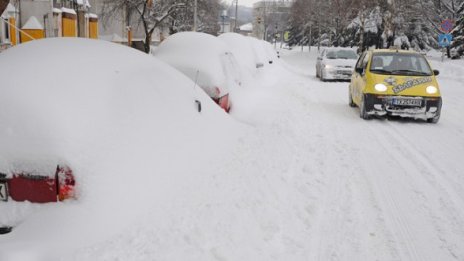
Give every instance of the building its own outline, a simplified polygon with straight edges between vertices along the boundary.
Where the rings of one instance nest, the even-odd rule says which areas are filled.
[[[288,20],[290,16],[291,8],[294,0],[265,0],[257,2],[253,6],[253,36],[271,42],[275,39],[279,41],[283,38],[284,33],[288,28]]]
[[[17,45],[19,36],[17,28],[19,24],[18,19],[19,13],[15,7],[10,3],[7,7],[3,14],[0,14],[1,19],[0,20],[0,51],[12,46]]]
[[[136,19],[137,15],[133,15],[129,22],[127,18],[128,16],[126,10],[118,10],[114,13],[112,9],[113,0],[89,0],[90,8],[90,12],[97,14],[101,19],[98,29],[100,39],[124,44],[128,44],[128,41],[134,42],[135,45],[139,45],[139,43],[145,40],[145,32],[142,23]],[[168,35],[169,31],[167,28],[156,28],[152,36],[152,44],[156,45]]]
[[[98,16],[90,12],[90,3],[86,0],[11,0],[6,11],[1,15],[0,28],[0,48],[4,49],[17,44],[46,37],[75,37],[98,38]]]

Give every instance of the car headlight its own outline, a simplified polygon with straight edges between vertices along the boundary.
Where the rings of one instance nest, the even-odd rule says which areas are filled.
[[[388,87],[387,89],[387,86],[381,83],[380,83],[378,84],[377,84],[374,86],[375,90],[379,92],[383,92],[387,91]]]
[[[438,88],[434,86],[429,86],[426,88],[426,92],[429,94],[434,94],[438,92]]]
[[[323,64],[324,68],[329,69],[333,68],[333,66],[329,64],[324,64],[324,66]]]

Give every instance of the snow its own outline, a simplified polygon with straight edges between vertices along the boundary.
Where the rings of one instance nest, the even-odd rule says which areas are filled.
[[[231,89],[236,88],[241,80],[239,73],[239,69],[235,58],[228,47],[216,37],[204,33],[190,32],[183,32],[172,35],[162,42],[153,52],[154,56],[164,61],[182,72],[204,89],[206,93],[215,98],[219,98],[229,93]]]
[[[61,260],[464,260],[464,180],[461,159],[464,152],[463,94],[464,62],[460,60],[440,62],[438,57],[430,57],[432,66],[442,72],[438,77],[444,101],[442,116],[438,124],[409,120],[361,120],[358,109],[348,107],[347,82],[320,82],[315,76],[316,48],[306,49],[280,50],[283,61],[263,68],[251,80],[249,87],[232,90],[234,104],[230,116],[221,111],[204,95],[199,96],[206,107],[203,115],[191,109],[192,98],[203,93],[193,92],[190,81],[156,61],[152,61],[159,70],[153,70],[143,55],[116,45],[86,40],[81,49],[88,52],[68,53],[64,48],[45,62],[50,65],[72,55],[82,57],[75,66],[84,69],[84,78],[74,77],[65,87],[59,80],[68,80],[67,68],[56,68],[64,74],[57,82],[36,70],[48,66],[28,65],[20,75],[35,73],[38,77],[21,83],[8,76],[0,97],[0,130],[9,136],[0,135],[0,142],[24,140],[53,143],[52,148],[75,168],[82,190],[78,201],[44,206],[30,211],[32,215],[21,214],[19,206],[0,204],[0,213],[24,215],[26,219],[10,234],[0,237],[0,260],[33,260],[51,253],[59,254]],[[0,59],[1,77],[14,75],[16,55],[25,56],[16,63],[24,64],[26,57],[57,53],[39,43],[14,48],[2,53]],[[37,85],[38,79],[50,84]],[[3,149],[1,157],[10,156]],[[26,89],[31,95],[23,95]]]
[[[241,26],[240,25],[240,30],[243,31],[251,31],[249,32],[253,31],[253,25],[252,23],[248,23],[246,24],[245,24]]]
[[[25,25],[21,28],[24,30],[42,30],[44,29],[42,25],[35,16],[31,16],[27,21]]]
[[[67,13],[76,15],[77,14],[74,9],[71,9],[63,7],[62,6],[61,10],[63,13]]]
[[[255,56],[255,53],[252,45],[245,36],[241,35],[237,33],[224,33],[217,37],[225,43],[233,54],[236,59],[239,66],[240,66],[241,74],[245,77],[250,77],[254,76],[257,72]]]
[[[98,19],[98,15],[93,13],[88,13],[87,12],[86,17],[91,18]]]
[[[98,37],[102,40],[118,43],[120,43],[127,42],[127,38],[123,38],[117,34],[115,33],[111,35],[101,35]]]

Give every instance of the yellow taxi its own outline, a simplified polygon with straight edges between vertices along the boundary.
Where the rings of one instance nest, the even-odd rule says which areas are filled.
[[[392,49],[377,49],[365,51],[358,60],[349,86],[349,105],[353,107],[358,106],[360,110],[360,117],[364,119],[368,119],[374,116],[380,117],[387,116],[395,116],[422,119],[435,124],[439,121],[442,104],[442,100],[436,76],[439,74],[439,70],[433,70],[424,55],[411,51]]]

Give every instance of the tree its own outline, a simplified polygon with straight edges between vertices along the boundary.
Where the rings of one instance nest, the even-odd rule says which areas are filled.
[[[0,0],[0,15],[3,14],[4,11],[7,7],[9,3],[9,0]]]
[[[197,0],[197,23],[197,31],[200,32],[208,33],[216,36],[220,29],[218,22],[218,16],[221,10],[226,9],[222,5],[219,0]],[[189,31],[193,30],[194,6],[194,0],[178,0],[177,2],[184,4],[186,7],[172,14],[168,25],[170,33],[171,34],[184,31]]]
[[[122,13],[126,14],[128,23],[129,26],[133,18],[138,23],[142,24],[145,33],[144,50],[145,52],[149,53],[152,39],[152,35],[155,29],[161,25],[164,21],[181,8],[185,7],[185,4],[177,2],[173,0],[112,0],[105,2],[102,12],[104,17],[110,17],[119,15]]]
[[[460,18],[456,21],[456,23],[455,27],[452,32],[454,39],[452,46],[452,47],[456,47],[461,55],[464,50],[464,1],[460,6],[457,12]]]

